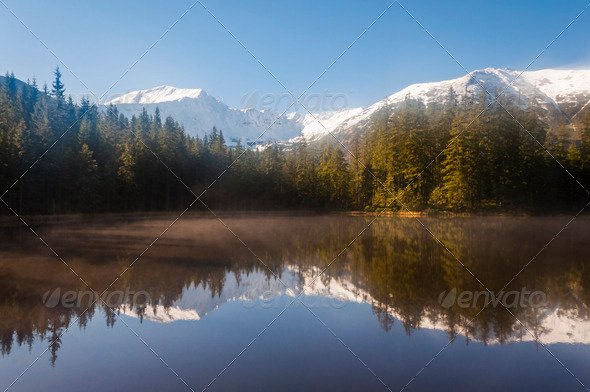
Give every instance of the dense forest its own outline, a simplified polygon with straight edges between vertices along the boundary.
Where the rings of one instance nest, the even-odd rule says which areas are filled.
[[[166,210],[185,208],[199,195],[210,208],[233,209],[315,209],[380,211],[384,210],[523,211],[534,212],[580,208],[587,201],[590,176],[590,112],[582,113],[577,127],[548,125],[535,113],[518,108],[505,101],[492,104],[483,96],[460,102],[451,89],[445,105],[425,105],[408,97],[403,105],[393,111],[384,111],[369,132],[353,136],[344,146],[332,140],[291,146],[272,145],[253,150],[240,144],[228,146],[221,130],[214,129],[202,138],[187,135],[182,126],[172,118],[162,119],[158,111],[125,118],[114,106],[98,107],[87,99],[75,102],[67,94],[58,68],[52,86],[39,88],[35,80],[24,83],[8,73],[0,85],[0,191],[3,200],[18,213],[33,214]],[[200,202],[194,208],[204,208]]]

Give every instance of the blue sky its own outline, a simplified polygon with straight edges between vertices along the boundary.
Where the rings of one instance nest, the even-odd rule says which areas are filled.
[[[204,5],[294,94],[300,94],[368,26],[390,5],[391,0],[349,1],[284,1],[202,0]],[[97,95],[102,94],[191,5],[194,1],[100,1],[56,0],[49,2],[35,2],[22,0],[1,0]],[[547,1],[418,1],[400,0],[404,6],[468,70],[491,66],[522,69],[587,6],[589,0]],[[286,90],[198,3],[170,31],[110,92],[118,93],[166,84],[179,87],[202,88],[231,106],[239,107],[243,96],[255,92],[281,94]],[[412,83],[453,78],[464,74],[464,70],[398,5],[394,4],[334,65],[312,88],[311,93],[347,94],[349,106],[367,105]],[[40,81],[50,81],[52,70],[59,61],[0,3],[0,72],[13,71],[20,79],[35,77]],[[531,69],[554,67],[590,67],[590,8],[532,65]],[[66,87],[71,94],[86,93],[84,86],[62,66]]]

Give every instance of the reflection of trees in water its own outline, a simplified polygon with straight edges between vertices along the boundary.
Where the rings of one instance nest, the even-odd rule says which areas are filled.
[[[424,318],[436,323],[442,319],[451,333],[465,332],[468,337],[486,342],[492,339],[503,342],[526,333],[518,321],[503,307],[487,307],[480,313],[481,307],[462,308],[457,306],[445,309],[438,304],[438,295],[453,288],[459,291],[481,291],[486,289],[466,270],[472,271],[490,291],[499,291],[545,244],[561,226],[558,220],[537,220],[514,218],[499,218],[473,219],[458,218],[445,220],[426,219],[425,223],[439,240],[448,247],[448,251],[438,244],[417,222],[405,221],[394,224],[383,221],[376,222],[372,235],[361,245],[357,245],[358,251],[348,262],[356,266],[357,277],[363,277],[367,290],[378,303],[379,313],[391,308],[399,315],[407,331],[414,330]],[[540,290],[545,292],[550,303],[549,308],[558,307],[563,311],[575,310],[580,317],[588,318],[587,298],[589,281],[584,257],[576,245],[583,245],[583,229],[564,237],[561,244],[556,243],[515,279],[505,290]],[[534,335],[543,336],[542,318],[546,316],[547,309],[523,308],[519,307],[510,310]],[[389,328],[390,319],[379,314],[380,320],[384,320],[384,328]],[[376,251],[365,250],[369,240]]]
[[[504,342],[526,336],[527,332],[511,314],[501,307],[475,308],[452,307],[447,310],[438,304],[439,293],[452,289],[476,291],[485,290],[466,268],[473,272],[491,291],[498,291],[536,254],[564,223],[558,219],[534,219],[499,217],[451,218],[424,218],[424,224],[447,246],[448,252],[415,220],[398,218],[377,219],[357,241],[350,243],[372,218],[338,216],[322,217],[245,217],[232,219],[228,224],[275,273],[279,274],[288,265],[295,265],[300,271],[315,274],[327,267],[321,280],[327,284],[332,279],[348,282],[358,290],[368,293],[370,304],[378,320],[386,331],[390,330],[398,317],[408,335],[427,321],[445,326],[450,336],[460,332],[469,339]],[[148,291],[151,300],[147,305],[126,303],[113,310],[99,303],[86,310],[90,302],[73,308],[48,308],[42,305],[42,294],[57,287],[67,290],[88,290],[79,280],[58,261],[46,256],[42,248],[31,250],[33,243],[23,238],[18,241],[3,241],[0,265],[0,329],[2,354],[9,354],[14,344],[31,346],[36,339],[51,342],[51,362],[55,362],[62,332],[73,326],[84,328],[100,306],[109,326],[114,326],[118,312],[129,308],[142,319],[147,307],[169,307],[182,297],[183,290],[192,285],[206,288],[212,297],[221,296],[229,271],[239,283],[241,277],[256,271],[263,271],[269,280],[274,275],[265,268],[224,228],[212,220],[178,222],[178,227],[145,254],[137,264],[118,279],[109,290]],[[70,226],[66,229],[46,228],[45,233],[71,266],[98,292],[104,290],[139,254],[152,235],[148,232],[155,224],[150,221],[132,221],[122,225]],[[551,307],[587,320],[590,300],[590,272],[586,260],[584,229],[588,223],[584,220],[561,237],[514,280],[506,290],[540,290],[546,293]],[[542,323],[548,309],[514,308],[512,312],[537,338],[546,333]],[[348,244],[348,249],[335,259]]]

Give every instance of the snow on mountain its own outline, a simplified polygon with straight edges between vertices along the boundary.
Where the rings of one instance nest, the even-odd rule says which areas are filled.
[[[255,141],[266,129],[265,140],[286,140],[299,134],[299,129],[293,129],[292,124],[285,124],[283,119],[278,120],[272,113],[254,110],[239,110],[231,108],[200,89],[181,89],[169,86],[162,86],[151,89],[131,92],[115,98],[106,103],[116,105],[119,111],[128,116],[140,114],[144,107],[151,114],[158,107],[163,118],[171,116],[183,125],[189,134],[203,136],[205,132],[210,132],[214,126],[223,131],[228,141],[240,139],[245,143]]]
[[[537,71],[529,71],[524,73],[524,78],[545,94],[556,102],[560,104],[574,100],[581,94],[586,95],[590,94],[590,70],[568,70],[546,69]]]
[[[327,136],[330,132],[341,137],[364,130],[373,123],[375,114],[386,108],[394,110],[408,97],[422,101],[427,105],[444,103],[448,99],[450,88],[454,90],[459,100],[474,96],[485,95],[492,98],[500,94],[514,104],[526,108],[533,108],[545,119],[564,121],[571,117],[590,100],[590,70],[549,69],[525,72],[499,68],[484,68],[454,79],[435,82],[413,84],[365,108],[355,108],[314,114],[290,113],[280,118],[272,111],[231,108],[200,89],[183,89],[165,86],[123,94],[106,103],[116,105],[121,112],[127,115],[138,114],[145,107],[151,113],[158,107],[163,117],[170,115],[183,124],[188,133],[201,136],[215,127],[222,130],[230,142],[240,140],[247,144],[262,144],[275,141],[297,142],[302,140],[315,141]]]
[[[301,134],[290,140],[294,142],[302,140],[310,141],[314,141],[319,139],[333,131],[338,127],[345,123],[349,119],[361,113],[363,109],[361,108],[355,108],[351,109],[344,109],[339,111],[309,114],[291,113],[286,116],[290,119],[302,125]]]
[[[109,103],[116,105],[137,104],[146,105],[164,102],[179,101],[186,98],[198,99],[202,92],[202,89],[181,89],[168,86],[160,86],[145,90],[136,91],[121,95],[111,100]]]
[[[210,132],[214,126],[223,131],[227,141],[235,141],[240,140],[246,144],[289,140],[304,135],[311,139],[327,133],[326,129],[316,122],[310,114],[291,113],[279,118],[279,114],[270,111],[251,109],[234,109],[219,101],[200,89],[182,89],[169,86],[161,86],[150,89],[130,92],[116,97],[105,103],[116,105],[119,111],[128,116],[140,114],[144,107],[149,113],[154,113],[156,106],[160,111],[163,118],[171,116],[183,125],[189,134],[203,136],[205,132]],[[342,120],[358,112],[360,109],[347,110],[316,114],[321,118],[322,122],[330,131],[340,124]]]
[[[375,114],[386,108],[393,110],[408,98],[416,99],[424,102],[426,106],[433,104],[443,104],[448,98],[451,87],[460,101],[468,97],[483,95],[493,99],[501,93],[503,97],[519,107],[537,109],[543,119],[555,119],[566,120],[590,100],[590,70],[558,70],[550,69],[535,71],[520,71],[505,69],[487,68],[474,71],[459,78],[437,82],[421,83],[411,85],[366,108],[357,115],[350,118],[335,129],[335,134],[359,131],[372,123]]]

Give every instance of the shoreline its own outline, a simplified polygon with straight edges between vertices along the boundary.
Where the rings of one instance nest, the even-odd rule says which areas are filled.
[[[386,217],[409,218],[427,217],[448,218],[494,217],[507,217],[530,218],[569,216],[576,213],[563,211],[555,212],[537,213],[498,211],[457,212],[447,211],[335,211],[310,210],[216,210],[214,215],[225,216],[296,216],[303,217],[307,216],[336,215],[356,217]],[[0,227],[24,226],[24,221],[28,224],[55,223],[80,223],[96,221],[107,222],[111,220],[116,221],[124,220],[135,221],[156,218],[165,218],[178,215],[183,211],[155,211],[151,212],[119,212],[55,214],[51,215],[22,215],[18,217],[14,215],[0,215]],[[197,210],[193,211],[187,211],[184,217],[215,218],[213,214],[206,210]],[[583,216],[588,214],[579,214]]]

